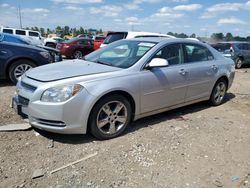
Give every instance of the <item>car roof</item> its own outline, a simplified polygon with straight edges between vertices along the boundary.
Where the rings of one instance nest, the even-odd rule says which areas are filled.
[[[249,44],[250,42],[246,41],[221,41],[223,42],[212,43],[215,44],[224,44],[237,43],[244,43]]]
[[[132,38],[137,37],[135,36],[139,36],[143,37],[143,35],[149,35],[156,36],[160,36],[172,38],[176,38],[175,37],[170,35],[159,33],[148,32],[138,31],[111,31],[113,32],[109,32],[108,35],[123,33],[126,33],[127,35],[127,37]]]
[[[190,42],[194,43],[201,44],[202,42],[190,39],[178,38],[174,38],[158,37],[142,37],[138,38],[126,39],[127,40],[137,41],[146,42],[152,42],[156,43],[165,42],[171,43],[172,42],[181,42],[181,43],[185,42],[190,43]]]

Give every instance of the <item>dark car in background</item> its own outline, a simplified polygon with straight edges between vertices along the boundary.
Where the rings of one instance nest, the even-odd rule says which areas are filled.
[[[14,83],[16,83],[19,77],[23,75],[26,71],[34,67],[35,67],[51,63],[53,62],[53,60],[50,54],[47,50],[30,45],[14,43],[15,42],[10,42],[2,41],[0,38],[0,78],[3,79],[9,78]]]
[[[104,41],[106,37],[104,36],[96,36],[94,40],[94,50],[95,50],[99,49],[101,45]]]
[[[0,39],[1,41],[10,42],[21,44],[28,45],[32,45],[32,44],[20,37],[15,35],[3,33],[0,33]],[[49,47],[40,45],[39,45],[36,47],[42,48],[48,51],[50,54],[52,58],[53,62],[55,62],[62,61],[62,57],[59,50]]]
[[[84,56],[94,51],[93,46],[93,40],[88,38],[73,38],[71,39],[61,43],[57,44],[57,49],[60,50],[60,53],[68,58],[82,59]]]
[[[229,57],[233,59],[235,63],[235,67],[239,69],[240,68],[245,64],[250,64],[250,43],[248,42],[239,42],[236,41],[232,42],[221,42],[213,44],[210,45],[217,50],[225,56],[225,57]]]

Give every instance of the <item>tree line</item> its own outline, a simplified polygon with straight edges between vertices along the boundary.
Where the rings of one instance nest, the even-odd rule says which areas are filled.
[[[66,35],[71,35],[74,37],[78,35],[84,34],[88,35],[92,35],[91,29],[84,29],[83,27],[77,28],[72,28],[68,26],[57,26],[55,29],[34,27],[28,28],[30,27],[24,28],[40,32],[42,36],[46,37],[47,36],[50,34],[55,33],[62,37],[62,38]],[[223,33],[213,33],[209,38],[215,41],[249,41],[250,43],[250,36],[245,37],[237,36],[233,36],[232,33],[229,32],[225,34]],[[178,38],[193,38],[204,39],[202,38],[201,38],[194,33],[190,35],[188,35],[184,33],[179,33],[169,32],[166,34],[174,36]],[[103,33],[102,29],[98,29],[100,30],[96,30],[97,35],[98,34],[102,34]]]

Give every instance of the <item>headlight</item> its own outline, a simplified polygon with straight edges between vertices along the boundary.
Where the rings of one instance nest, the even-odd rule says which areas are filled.
[[[74,96],[78,93],[83,89],[83,86],[79,85],[80,84],[76,84],[74,85],[68,85],[59,87],[55,87],[47,89],[42,95],[41,100],[41,101],[46,102],[63,102],[69,99]]]
[[[49,59],[50,57],[50,56],[49,52],[40,52],[40,53],[44,58]]]

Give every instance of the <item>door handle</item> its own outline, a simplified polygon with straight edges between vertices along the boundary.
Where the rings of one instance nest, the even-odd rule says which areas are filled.
[[[218,68],[218,66],[214,65],[213,65],[210,67],[214,70],[217,70]]]
[[[187,74],[188,72],[184,70],[186,69],[181,69],[179,72],[179,74],[183,75],[183,76]]]

